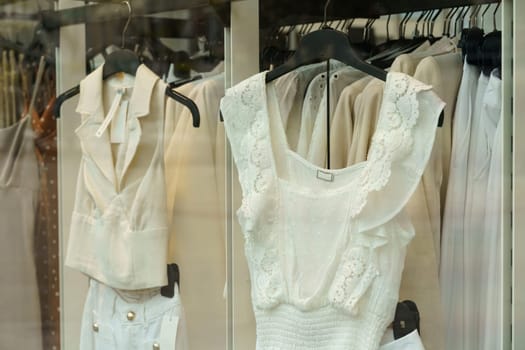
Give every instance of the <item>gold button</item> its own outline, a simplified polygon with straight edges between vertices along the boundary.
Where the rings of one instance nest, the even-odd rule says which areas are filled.
[[[135,313],[133,311],[129,311],[127,314],[127,318],[129,321],[133,321],[135,318]]]
[[[155,342],[154,344],[153,342],[153,350],[160,350],[160,346],[159,343]]]
[[[92,326],[92,328],[94,332],[98,332],[99,331],[99,327],[98,323],[94,322]]]

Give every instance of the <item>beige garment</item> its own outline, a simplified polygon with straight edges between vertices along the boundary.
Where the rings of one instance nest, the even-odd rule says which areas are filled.
[[[354,105],[358,96],[363,90],[371,79],[370,77],[365,77],[346,87],[341,93],[335,109],[330,130],[331,169],[345,168],[348,164],[349,154],[353,138],[354,123],[358,117],[354,113]]]
[[[329,167],[327,161],[327,116],[327,96],[325,87],[315,121],[306,158],[311,163],[321,167],[326,167],[333,168],[331,161]],[[331,74],[330,79],[330,95],[328,101],[330,102],[329,123],[332,128],[333,121],[336,107],[343,89],[353,83],[364,77],[364,73],[351,67],[344,67]],[[352,122],[351,118],[347,118],[348,122]],[[351,130],[352,126],[350,125],[346,127]],[[330,149],[330,156],[332,153],[332,149]]]
[[[450,160],[451,144],[451,114],[453,110],[461,76],[461,65],[460,54],[452,53],[446,54],[456,49],[454,44],[449,38],[442,38],[426,50],[397,57],[392,66],[390,71],[398,71],[413,75],[419,80],[434,86],[434,90],[446,103],[444,124],[438,131],[432,155],[423,176],[422,184],[425,188],[423,192],[417,192],[412,201],[417,202],[418,194],[424,194],[427,209],[429,210],[430,228],[433,236],[437,267],[439,265],[441,221],[445,196],[448,180],[448,172]],[[409,202],[409,207],[418,207],[422,204],[413,203],[412,206]],[[444,69],[445,73],[441,73],[442,67],[447,67],[451,65],[450,70]],[[443,74],[447,74],[445,80]],[[434,57],[430,55],[439,55]]]
[[[416,230],[416,237],[408,249],[400,292],[401,297],[415,301],[419,307],[422,319],[421,325],[424,344],[426,348],[439,350],[443,349],[444,343],[443,319],[439,281],[439,265],[438,261],[441,218],[440,214],[441,204],[439,192],[443,175],[442,164],[440,131],[438,129],[432,153],[420,183],[418,187],[407,204],[407,212],[410,216]],[[398,56],[391,67],[391,71],[399,71],[410,75],[414,75],[420,62],[431,48],[427,50],[411,54],[406,54]],[[425,317],[425,315],[432,315],[432,317]]]
[[[390,69],[391,72],[401,72],[409,75],[414,76],[419,63],[423,59],[430,56],[436,56],[446,54],[455,51],[456,47],[450,39],[446,38],[443,38],[423,50],[421,47],[411,53],[399,55],[394,61]]]
[[[414,53],[421,52],[426,50],[431,47],[432,44],[427,40],[418,47],[414,50],[411,52]]]
[[[171,100],[169,109],[167,112],[165,123],[164,145],[164,149],[167,150],[171,141],[171,138],[174,133],[179,120],[182,117],[189,117],[182,112],[187,108],[182,104]],[[175,89],[176,91],[185,96],[187,96],[193,89],[196,83],[200,82],[198,80],[197,82],[185,84]]]
[[[408,54],[402,54],[395,59],[391,66],[389,71],[392,72],[400,72],[413,76],[417,67],[418,62],[419,64],[419,59],[414,59]]]
[[[315,76],[326,70],[326,63],[324,62],[301,67],[277,79],[275,83],[278,88],[283,94],[279,96],[280,104],[280,113],[286,130],[288,142],[291,149],[296,150],[298,144],[300,127],[302,122],[301,117],[304,101],[304,97],[309,84]]]
[[[406,209],[413,223],[416,235],[412,243],[408,246],[404,272],[400,290],[400,299],[412,299],[417,303],[422,318],[421,325],[423,341],[426,349],[443,350],[443,322],[438,274],[438,266],[434,249],[433,231],[431,225],[430,212],[423,182],[430,177],[432,181],[426,180],[432,184],[434,180],[434,174],[439,173],[439,167],[436,171],[436,160],[442,159],[435,155],[434,150],[425,170],[422,181],[407,204]],[[374,78],[356,99],[354,106],[354,114],[356,119],[349,161],[349,165],[366,160],[370,140],[375,128],[375,124],[381,103],[384,83]],[[414,60],[406,55],[401,55],[405,57],[398,61],[399,67],[406,67],[403,69],[412,69]]]
[[[327,82],[326,71],[323,71],[311,80],[304,96],[300,121],[300,125],[296,151],[300,156],[306,159],[308,157],[308,153],[311,143],[312,135],[319,110],[326,91],[325,87]],[[340,61],[330,60],[330,72],[334,72],[339,69],[345,67]],[[281,96],[277,97],[281,100]]]
[[[434,151],[441,154],[441,163],[434,166],[442,168],[441,174],[437,174],[435,183],[428,183],[423,180],[427,195],[434,191],[440,191],[432,195],[440,198],[428,202],[433,218],[442,218],[448,184],[448,180],[452,143],[452,117],[455,107],[460,82],[462,74],[462,61],[460,53],[452,53],[443,55],[427,57],[420,62],[416,70],[414,77],[423,82],[433,86],[434,91],[446,104],[444,115],[443,125],[438,130],[436,137],[436,144],[440,144],[441,148]],[[440,261],[440,245],[441,220],[433,225],[434,242],[436,253],[436,257],[438,265]]]
[[[215,139],[220,97],[224,94],[224,80],[220,78],[210,78],[182,89],[198,106],[201,118],[199,128],[193,128],[191,114],[187,108],[181,109],[175,101],[168,100],[167,111],[167,118],[175,118],[177,122],[165,154],[168,206],[171,217],[169,252],[169,259],[179,265],[181,274],[180,290],[186,313],[189,344],[192,349],[226,349],[226,305],[223,295],[226,268],[223,218],[220,211],[218,186],[216,182],[215,155]],[[175,117],[174,112],[180,113]]]
[[[355,118],[353,135],[348,158],[348,166],[367,160],[368,151],[379,113],[383,95],[384,82],[377,79],[372,79],[364,89],[357,97],[354,104],[354,114]]]
[[[168,219],[166,212],[166,193],[163,160],[163,140],[166,85],[144,65],[140,65],[135,77],[131,77],[132,85],[126,87],[125,80],[116,79],[103,80],[103,65],[83,79],[80,85],[80,96],[77,111],[82,117],[82,124],[75,130],[83,150],[71,223],[71,230],[65,264],[82,272],[114,288],[133,290],[167,285],[166,265],[167,261]],[[107,124],[109,111],[115,112],[113,121],[118,120],[123,123]],[[120,134],[124,142],[116,142],[115,137]],[[117,108],[109,108],[110,104]]]
[[[38,289],[33,251],[34,224],[38,198],[38,191],[39,185],[37,161],[34,150],[34,135],[31,129],[31,118],[29,115],[10,127],[0,129],[0,164],[1,168],[0,179],[0,212],[2,217],[0,255],[0,279],[2,283],[0,294],[0,349],[42,350],[42,333]]]
[[[447,37],[443,37],[424,50],[418,51],[414,51],[408,55],[414,58],[423,58],[431,56],[436,56],[448,53],[455,52],[457,48],[457,45],[454,40]]]

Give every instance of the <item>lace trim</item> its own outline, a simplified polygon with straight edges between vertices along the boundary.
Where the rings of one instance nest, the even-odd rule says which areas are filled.
[[[264,74],[258,74],[238,85],[228,91],[221,107],[223,111],[229,110],[225,123],[239,173],[239,177],[243,192],[243,202],[237,213],[244,230],[246,243],[246,256],[252,268],[253,298],[254,305],[259,308],[274,308],[284,296],[284,285],[279,263],[277,233],[273,226],[278,208],[277,183],[275,176],[270,136],[263,91],[265,87]],[[369,192],[382,190],[390,180],[392,163],[410,153],[414,142],[412,132],[419,115],[418,92],[431,88],[401,73],[389,73],[384,92],[383,102],[377,127],[372,140],[369,155],[353,191],[354,197],[349,210],[350,217],[356,217],[366,205]],[[365,256],[363,252],[350,248],[338,268],[330,292],[330,299],[332,304],[353,314],[358,313],[357,304],[379,272],[369,257]]]
[[[350,217],[356,217],[366,205],[369,192],[382,190],[387,184],[391,175],[392,162],[404,157],[412,151],[413,139],[412,130],[416,123],[419,116],[419,103],[417,97],[418,92],[432,88],[403,74],[391,72],[388,76],[384,91],[383,102],[375,132],[372,138],[370,149],[366,163],[356,189],[356,196],[350,208]]]
[[[332,305],[348,313],[353,316],[357,316],[359,312],[359,302],[366,292],[376,277],[379,276],[379,272],[372,258],[372,252],[375,250],[361,247],[353,247],[344,254],[335,276],[334,280],[329,292],[329,298]]]
[[[254,305],[260,308],[270,308],[277,305],[283,294],[283,281],[279,264],[278,244],[275,230],[273,225],[276,220],[277,205],[276,184],[274,177],[269,130],[268,125],[265,121],[264,111],[261,107],[264,102],[260,91],[261,77],[256,75],[228,91],[225,99],[232,98],[222,107],[230,107],[236,109],[224,120],[230,134],[230,142],[239,142],[232,147],[239,172],[239,178],[243,192],[242,204],[237,212],[238,217],[244,231],[246,256],[252,268],[251,274],[253,286],[252,293]]]

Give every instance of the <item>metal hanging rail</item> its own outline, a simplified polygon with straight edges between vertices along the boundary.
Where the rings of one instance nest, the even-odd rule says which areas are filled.
[[[350,1],[340,0],[331,2],[328,12],[328,20],[335,20],[353,18],[376,18],[383,15],[450,8],[473,5],[496,3],[499,0],[372,0],[362,1],[356,0]],[[260,20],[261,28],[308,23],[321,22],[323,19],[324,2],[315,0],[296,1],[294,0],[260,0],[259,5]]]
[[[128,17],[128,8],[119,2],[108,2],[89,5],[56,11],[42,11],[42,27],[47,30],[54,30],[64,26],[84,23],[95,23],[121,19]],[[187,9],[213,8],[216,13],[222,18],[225,24],[229,23],[230,0],[172,0],[168,1],[158,0],[141,0],[132,2],[134,16],[142,16],[150,14]]]

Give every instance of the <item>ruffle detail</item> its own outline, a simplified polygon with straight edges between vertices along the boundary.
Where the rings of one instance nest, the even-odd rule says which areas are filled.
[[[278,207],[277,191],[276,187],[277,183],[273,169],[273,158],[268,124],[265,120],[262,95],[260,91],[261,83],[264,84],[264,77],[260,74],[250,78],[228,90],[221,103],[221,110],[224,116],[224,122],[232,148],[232,152],[239,172],[239,179],[243,193],[242,203],[237,212],[238,219],[244,232],[246,257],[251,268],[252,286],[252,297],[254,305],[259,308],[270,308],[276,306],[284,295],[283,280],[279,264],[279,254],[275,226]]]
[[[418,92],[431,89],[431,86],[426,85],[401,73],[388,73],[388,76],[384,90],[383,103],[368,155],[368,158],[357,185],[355,199],[352,203],[350,210],[350,217],[356,217],[366,205],[369,193],[373,191],[379,191],[386,186],[391,176],[392,163],[407,156],[410,152],[414,143],[412,132],[419,116],[419,103],[417,97]]]
[[[221,103],[221,109],[225,118],[225,126],[239,174],[239,178],[243,192],[243,202],[237,213],[245,235],[245,249],[252,279],[252,297],[255,308],[261,310],[272,309],[287,299],[280,257],[287,252],[281,252],[279,237],[281,231],[277,224],[280,203],[279,186],[270,136],[270,129],[265,100],[265,76],[262,72],[228,90]],[[413,133],[420,114],[418,93],[432,88],[401,73],[389,73],[384,91],[383,101],[377,126],[372,139],[368,158],[353,183],[347,189],[352,195],[348,215],[356,223],[361,219],[357,217],[366,205],[372,192],[378,192],[389,184],[395,162],[401,163],[410,158],[415,142]],[[390,238],[383,228],[374,227],[373,232],[360,232],[349,240],[330,286],[325,302],[344,313],[353,317],[360,314],[359,307],[370,292],[371,287],[380,274],[377,262],[378,248],[389,243]],[[402,164],[407,170],[416,175],[422,175],[424,164]],[[395,300],[392,305],[385,305],[385,310],[395,304]]]

